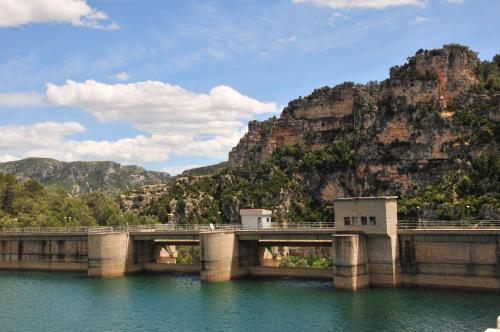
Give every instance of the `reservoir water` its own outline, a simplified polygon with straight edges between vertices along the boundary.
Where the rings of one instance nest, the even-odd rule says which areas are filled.
[[[13,271],[0,271],[0,331],[72,331],[278,331],[464,331],[483,331],[488,327],[493,327],[497,316],[500,312],[500,294],[428,289],[371,289],[350,293],[335,290],[329,282],[286,280],[243,280],[219,283],[203,283],[195,276],[140,275],[106,279],[87,278],[84,274]]]

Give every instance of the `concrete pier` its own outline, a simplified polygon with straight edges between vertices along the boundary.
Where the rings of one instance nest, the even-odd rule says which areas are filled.
[[[89,250],[88,251],[88,268],[87,272],[88,276],[97,277],[107,277],[124,275],[126,271],[127,254],[129,237],[128,233],[111,233],[109,234],[90,234],[88,237]]]
[[[210,282],[217,281],[226,281],[246,275],[247,271],[239,267],[239,251],[237,238],[235,232],[209,232],[209,233],[200,233],[200,246],[201,280]]]
[[[335,288],[346,290],[355,290],[368,287],[370,284],[370,279],[367,262],[366,251],[366,241],[363,234],[339,234],[337,235],[333,235],[334,241],[334,270],[333,281]]]

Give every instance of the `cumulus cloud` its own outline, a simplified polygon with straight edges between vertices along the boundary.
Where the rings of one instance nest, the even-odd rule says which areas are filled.
[[[323,6],[337,9],[340,8],[371,8],[380,9],[393,6],[422,6],[425,4],[425,0],[291,0],[295,3],[309,3],[318,6]]]
[[[165,144],[169,142],[167,138],[153,135],[149,137],[139,135],[132,138],[126,138],[113,141],[103,140],[99,141],[89,140],[79,141],[68,138],[73,135],[87,131],[81,124],[74,122],[59,123],[55,122],[43,122],[30,125],[13,125],[0,127],[0,161],[7,161],[30,157],[48,157],[66,161],[83,160],[113,160],[127,163],[164,161],[168,156],[168,149]]]
[[[94,81],[77,82],[69,80],[62,85],[48,84],[45,97],[35,94],[0,94],[0,106],[38,105],[41,100],[50,105],[73,107],[86,111],[102,122],[128,122],[147,134],[111,141],[79,140],[71,139],[72,135],[83,133],[87,130],[78,122],[44,122],[31,125],[13,125],[0,127],[0,161],[14,160],[30,156],[49,157],[61,160],[111,160],[128,163],[163,162],[172,154],[188,156],[204,156],[224,158],[232,147],[236,145],[247,129],[247,121],[261,113],[278,113],[278,106],[271,102],[262,102],[244,95],[228,86],[217,86],[205,94],[199,94],[188,91],[178,86],[156,81],[151,81],[123,84],[107,84]]]
[[[102,122],[128,122],[145,134],[110,141],[106,140],[78,140],[71,136],[85,132],[86,128],[76,122],[43,122],[30,125],[11,125],[0,127],[0,160],[4,161],[18,159],[31,156],[40,157],[49,157],[61,160],[111,160],[128,163],[161,162],[167,160],[169,155],[225,157],[232,147],[236,145],[247,129],[247,122],[258,114],[278,112],[278,106],[271,102],[262,102],[244,95],[228,86],[216,86],[207,93],[193,93],[178,86],[156,81],[151,81],[132,83],[107,84],[94,81],[77,82],[69,80],[62,85],[48,84],[45,97],[34,93],[18,94],[0,94],[0,106],[35,106],[44,101],[47,105],[79,108]]]
[[[149,81],[126,84],[117,84],[111,85],[90,80],[83,82],[77,82],[69,80],[62,85],[48,84],[46,96],[49,102],[56,105],[74,107],[84,110],[103,122],[125,121],[133,124],[136,128],[150,133],[167,137],[172,141],[183,142],[179,148],[186,153],[197,155],[207,155],[203,152],[206,148],[219,154],[237,141],[246,127],[246,122],[257,114],[278,112],[277,104],[270,102],[262,102],[243,95],[229,86],[216,86],[206,94],[197,94],[186,90],[176,85],[155,81]]]
[[[124,81],[128,80],[132,77],[126,72],[119,72],[121,73],[117,73],[114,77],[119,80]]]
[[[119,28],[115,22],[105,25],[100,22],[108,20],[108,16],[104,12],[91,8],[85,0],[3,0],[0,3],[0,27],[16,27],[32,23],[52,22],[57,23],[69,23],[74,26],[101,29],[109,29],[113,30]]]
[[[31,93],[0,93],[0,107],[34,107],[41,106],[45,105],[44,96],[33,92]]]

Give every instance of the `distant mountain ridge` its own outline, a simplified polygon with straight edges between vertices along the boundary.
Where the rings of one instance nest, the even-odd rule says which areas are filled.
[[[184,171],[179,175],[178,174],[177,178],[181,177],[194,176],[210,176],[221,172],[225,170],[226,170],[228,163],[225,161],[212,165],[206,166],[189,169]]]
[[[109,161],[90,161],[64,162],[47,158],[27,158],[22,160],[0,163],[0,172],[9,173],[17,176],[20,180],[35,179],[45,186],[50,187],[60,187],[75,195],[92,192],[116,193],[133,189],[142,186],[160,184],[169,181],[171,178],[168,173],[149,171],[134,165],[123,165]]]

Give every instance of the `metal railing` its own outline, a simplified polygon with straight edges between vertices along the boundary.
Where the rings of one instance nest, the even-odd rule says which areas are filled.
[[[302,222],[300,223],[286,223],[282,224],[272,223],[270,229],[334,229],[335,222]],[[264,228],[267,229],[269,228]]]
[[[7,234],[64,234],[62,233],[92,234],[116,232],[147,232],[170,231],[207,231],[211,230],[210,225],[190,224],[151,224],[149,225],[134,225],[112,226],[82,226],[60,227],[42,227],[0,228],[0,233]],[[222,225],[214,225],[214,230],[234,230],[241,229],[241,224],[224,224]]]
[[[72,226],[70,227],[33,227],[11,228],[0,228],[0,233],[15,234],[41,234],[39,233],[49,234],[56,233],[54,234],[63,233],[77,233],[81,234],[96,233],[100,233],[113,232],[113,227],[107,226]]]
[[[207,231],[211,230],[210,225],[202,224],[153,224],[149,225],[131,225],[114,227],[114,230],[118,231],[127,232],[144,232],[167,231]],[[222,224],[218,225],[213,225],[215,230],[236,230],[241,228],[241,224]]]
[[[433,221],[422,220],[418,221],[398,221],[398,229],[500,229],[500,220],[467,220],[445,221]]]
[[[82,226],[60,227],[33,227],[11,228],[0,228],[0,233],[13,234],[53,234],[66,233],[93,234],[115,232],[151,232],[174,231],[222,231],[239,230],[243,229],[242,224],[221,224],[213,225],[213,230],[210,225],[202,224],[148,224],[146,225],[133,225],[111,226]],[[273,223],[271,227],[261,228],[270,230],[283,229],[293,230],[308,229],[334,229],[334,223],[329,223],[311,222],[309,223],[291,223],[281,224]]]
[[[213,225],[213,230],[210,225],[202,224],[151,224],[149,225],[134,225],[112,226],[82,226],[60,227],[33,227],[11,228],[0,228],[0,234],[57,234],[61,233],[86,234],[92,234],[116,232],[154,232],[177,231],[220,231],[243,230],[242,224],[223,224]],[[432,221],[423,220],[419,221],[398,221],[397,228],[402,230],[421,229],[500,229],[500,220],[469,220],[447,221]],[[299,230],[312,229],[335,230],[335,223],[331,222],[310,222],[308,223],[288,223],[282,224],[272,223],[270,227],[262,228],[258,230]]]

